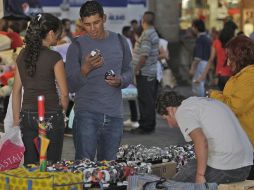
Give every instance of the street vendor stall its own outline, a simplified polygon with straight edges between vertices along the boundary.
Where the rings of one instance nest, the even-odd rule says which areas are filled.
[[[134,145],[124,145],[119,148],[116,161],[108,161],[94,162],[87,159],[81,160],[70,161],[65,160],[54,163],[47,162],[47,148],[51,141],[47,137],[46,132],[50,126],[49,122],[44,121],[45,107],[44,109],[45,97],[42,95],[38,97],[38,136],[33,140],[39,156],[39,161],[38,165],[27,165],[26,167],[22,166],[22,160],[24,149],[19,128],[14,128],[17,133],[10,131],[13,137],[8,139],[14,146],[15,151],[10,151],[11,149],[4,146],[0,147],[0,152],[9,152],[4,156],[0,154],[0,165],[3,166],[8,162],[10,167],[6,167],[2,167],[0,175],[0,189],[4,189],[8,190],[15,189],[26,189],[30,190],[49,189],[77,189],[75,190],[86,188],[98,187],[101,189],[114,189],[119,188],[126,189],[128,184],[127,181],[129,176],[136,175],[142,175],[154,173],[160,176],[169,178],[173,176],[178,168],[189,160],[194,158],[193,146],[189,144],[184,146],[174,146],[162,148],[156,147],[147,148],[142,145],[132,146]],[[135,88],[134,87],[124,95],[129,98],[135,98],[136,96]],[[7,142],[2,142],[0,143],[4,144]],[[16,154],[20,155],[17,158]]]

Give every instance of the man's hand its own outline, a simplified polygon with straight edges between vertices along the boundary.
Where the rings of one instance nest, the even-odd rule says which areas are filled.
[[[207,97],[210,97],[212,92],[215,92],[222,93],[222,91],[210,89],[206,92]]]
[[[139,66],[137,65],[135,68],[135,75],[138,76],[141,74],[141,70]]]
[[[91,73],[91,71],[100,67],[103,65],[103,57],[100,55],[91,56],[93,55],[90,55],[90,54],[85,57],[85,61],[84,64],[81,65],[81,72],[82,76],[87,76],[90,71]]]
[[[192,76],[194,75],[194,70],[192,69],[189,70],[189,75]]]
[[[202,184],[206,182],[205,176],[201,174],[197,173],[196,176],[195,183]]]
[[[199,82],[204,81],[206,78],[206,74],[202,74],[198,79]]]
[[[121,78],[118,76],[108,76],[106,80],[105,78],[106,83],[110,85],[111,86],[116,87],[116,88],[121,86]]]
[[[192,76],[194,75],[197,68],[197,66],[200,60],[193,59],[195,60],[192,61],[191,68],[189,70],[189,75]]]
[[[141,56],[139,61],[135,68],[135,75],[137,76],[141,75],[141,69],[144,65],[147,59],[147,56]]]

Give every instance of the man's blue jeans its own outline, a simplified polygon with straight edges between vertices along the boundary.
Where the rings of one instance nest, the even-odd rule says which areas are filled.
[[[91,160],[95,160],[96,150],[97,152],[97,161],[106,160],[116,160],[116,154],[118,150],[123,132],[123,119],[119,118],[111,117],[107,115],[99,113],[94,113],[86,111],[80,111],[75,113],[73,125],[73,132],[74,144],[76,152],[75,155],[75,159],[82,159],[87,158]]]
[[[202,80],[204,81],[201,81],[197,83],[192,82],[192,92],[193,92],[195,96],[204,97],[205,95],[205,84],[206,80]],[[202,74],[203,73],[205,68],[207,64],[207,61],[200,61],[197,66],[195,73],[193,77],[193,81],[198,79]]]

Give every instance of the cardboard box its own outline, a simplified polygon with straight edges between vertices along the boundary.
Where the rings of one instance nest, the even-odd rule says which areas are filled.
[[[218,190],[254,190],[254,180],[246,180],[246,181],[234,183],[226,184],[221,184],[219,185]]]
[[[176,163],[172,162],[166,162],[168,163],[164,163],[156,164],[152,165],[152,174],[156,175],[160,177],[165,177],[163,178],[169,179],[175,175],[176,173]]]

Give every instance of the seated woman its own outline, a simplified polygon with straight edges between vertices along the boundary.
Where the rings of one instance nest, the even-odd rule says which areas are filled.
[[[211,90],[209,93],[210,97],[221,101],[229,106],[233,111],[239,120],[244,130],[248,136],[253,146],[254,146],[254,84],[254,42],[250,38],[241,35],[236,37],[229,41],[226,45],[226,52],[227,58],[226,62],[228,66],[230,66],[233,75],[227,82],[225,86],[223,91]]]
[[[249,38],[245,36],[239,36],[232,39],[226,46],[227,61],[227,65],[232,69],[233,75],[227,82],[223,91],[210,90],[210,98],[214,98],[221,101],[230,106],[234,113],[235,113],[253,145],[254,147],[254,97],[254,42]]]

